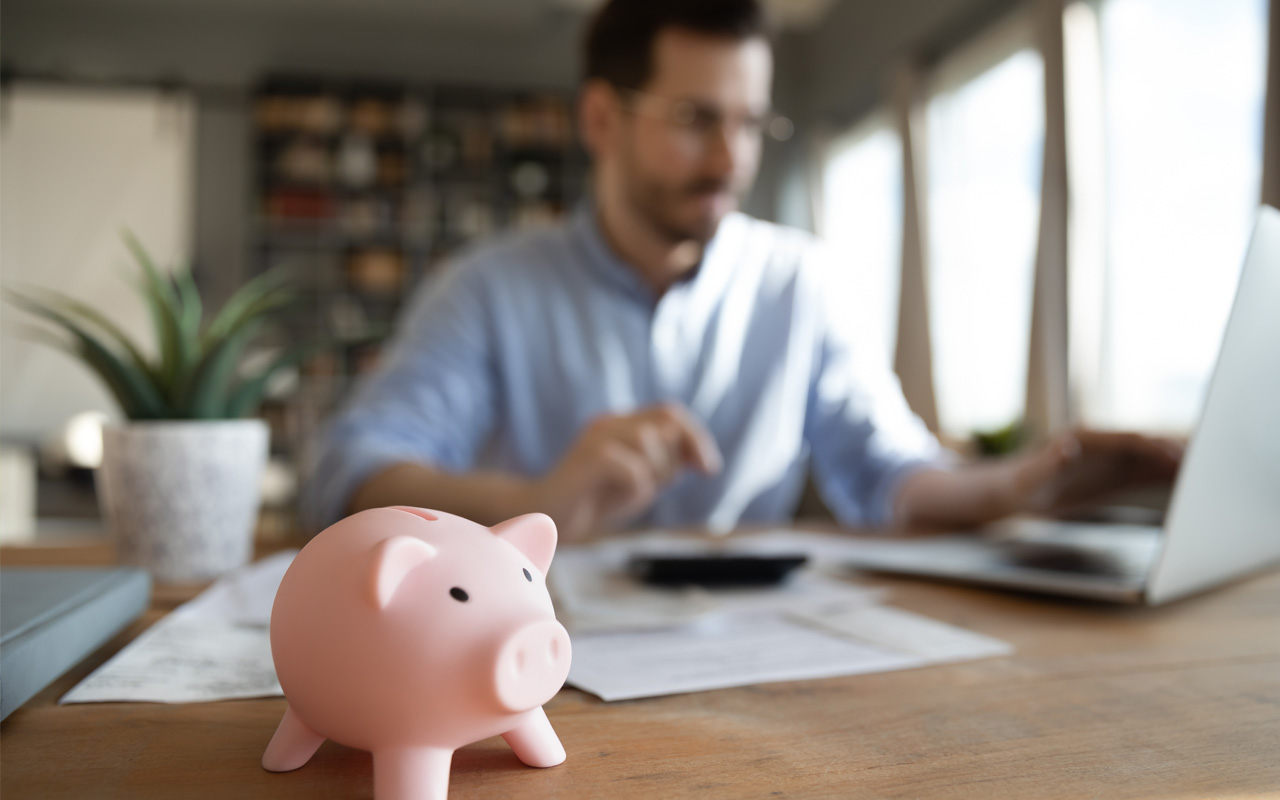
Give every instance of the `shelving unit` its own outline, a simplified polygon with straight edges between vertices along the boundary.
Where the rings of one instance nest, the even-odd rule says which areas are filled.
[[[574,134],[569,93],[359,82],[280,75],[263,81],[254,99],[255,189],[251,263],[257,272],[275,268],[287,269],[303,300],[286,323],[285,343],[322,340],[347,342],[309,359],[286,400],[270,402],[263,412],[272,427],[276,454],[293,458],[358,377],[376,365],[382,343],[409,292],[461,246],[491,233],[552,223],[564,215],[584,192],[589,167]]]

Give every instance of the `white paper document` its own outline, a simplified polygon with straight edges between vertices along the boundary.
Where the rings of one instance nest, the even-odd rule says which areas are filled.
[[[240,626],[219,620],[184,618],[170,615],[161,620],[64,696],[60,703],[128,701],[180,703],[279,695],[283,692],[276,678],[266,628]]]
[[[882,606],[865,606],[828,617],[819,614],[760,616],[732,615],[717,622],[663,630],[573,636],[573,662],[568,683],[610,701],[785,681],[822,678],[889,671],[1010,654],[1014,649],[1007,643],[898,609]]]
[[[286,549],[244,567],[220,579],[194,599],[176,609],[171,615],[193,618],[213,619],[245,625],[268,626],[276,592],[283,577],[298,551]]]
[[[1006,655],[1013,653],[1012,646],[1000,640],[896,608],[881,605],[857,607],[823,614],[792,614],[793,618],[829,632],[877,647],[914,656],[929,664]]]
[[[573,661],[568,682],[607,701],[622,700],[781,681],[823,678],[920,666],[919,658],[880,649],[828,634],[779,617],[737,618],[668,630],[573,636]]]
[[[271,655],[268,624],[276,590],[296,551],[285,551],[251,565],[220,580],[193,600],[162,618],[60,699],[61,703],[126,701],[181,703],[282,695]]]

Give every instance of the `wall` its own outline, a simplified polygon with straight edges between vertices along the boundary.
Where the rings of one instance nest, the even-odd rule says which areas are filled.
[[[136,340],[150,340],[149,320],[138,296],[126,279],[138,273],[119,235],[122,225],[133,231],[161,265],[170,265],[190,250],[193,106],[187,99],[153,91],[70,87],[21,86],[6,94],[0,149],[0,193],[3,199],[0,259],[4,286],[19,290],[37,285],[67,293],[116,321]],[[31,320],[5,307],[0,353],[4,369],[0,392],[0,433],[33,443],[61,426],[72,414],[88,409],[118,414],[114,401],[81,363],[45,345],[14,335]]]
[[[882,101],[893,68],[906,57],[929,61],[961,43],[1008,12],[1023,0],[895,0],[889,3],[872,0],[848,0],[835,6],[798,56],[803,62],[794,67],[804,75],[802,102],[810,119],[840,124],[850,123]]]
[[[319,0],[305,3],[234,0],[219,2],[138,0],[6,0],[0,46],[6,60],[28,71],[63,71],[90,78],[174,79],[198,86],[248,87],[266,71],[292,70],[330,74],[478,83],[560,87],[572,85],[575,73],[576,43],[582,15],[535,3],[497,3],[492,0],[474,0],[464,3],[394,2],[375,0],[356,4]]]

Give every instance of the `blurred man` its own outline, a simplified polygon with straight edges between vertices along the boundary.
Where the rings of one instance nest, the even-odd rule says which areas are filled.
[[[380,371],[365,382],[323,436],[303,502],[308,521],[317,528],[363,508],[403,504],[441,509],[489,524],[532,510],[551,514],[567,540],[627,524],[721,527],[784,519],[795,507],[808,465],[827,505],[846,524],[866,526],[970,526],[1020,511],[1048,511],[1138,482],[1171,478],[1179,457],[1162,443],[1136,436],[1085,434],[1062,438],[1032,454],[984,465],[955,466],[906,405],[895,378],[868,355],[840,290],[840,272],[810,235],[738,214],[738,203],[754,179],[769,113],[773,61],[760,7],[750,0],[615,0],[600,10],[587,35],[579,124],[594,165],[592,195],[562,229],[513,236],[470,252],[416,296]]]

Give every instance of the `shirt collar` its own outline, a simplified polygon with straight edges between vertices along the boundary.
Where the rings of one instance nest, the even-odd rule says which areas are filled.
[[[594,202],[587,198],[577,206],[572,222],[572,229],[584,248],[588,270],[636,299],[650,302],[654,301],[654,293],[638,272],[619,257],[606,240],[600,227]]]
[[[576,208],[571,224],[572,229],[584,248],[588,270],[621,289],[628,295],[651,305],[656,302],[655,292],[636,269],[619,257],[605,237],[600,227],[595,203],[587,197]],[[700,284],[710,283],[718,284],[730,259],[725,259],[726,240],[736,238],[734,234],[739,230],[738,213],[732,213],[722,220],[716,234],[704,249],[703,260],[688,279],[675,285],[685,284],[695,292]]]

